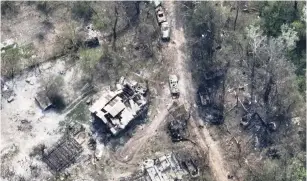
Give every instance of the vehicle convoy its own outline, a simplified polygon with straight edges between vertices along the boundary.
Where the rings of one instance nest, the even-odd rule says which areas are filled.
[[[173,74],[169,76],[170,91],[173,99],[175,99],[179,97],[179,93],[178,82],[178,77],[175,75]]]
[[[169,41],[170,39],[170,26],[166,18],[164,10],[162,6],[161,1],[157,0],[153,1],[153,2],[155,6],[155,10],[158,24],[160,25],[161,31],[161,39],[165,41]]]

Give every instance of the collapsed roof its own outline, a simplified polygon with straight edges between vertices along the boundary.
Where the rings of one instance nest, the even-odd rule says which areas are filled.
[[[129,81],[122,77],[117,85],[117,91],[109,91],[103,94],[104,95],[98,99],[89,109],[92,114],[96,117],[103,121],[107,126],[112,134],[115,135],[120,131],[124,129],[130,122],[139,116],[146,107],[147,103],[146,94],[145,96],[147,90],[146,86],[140,84],[134,81]]]

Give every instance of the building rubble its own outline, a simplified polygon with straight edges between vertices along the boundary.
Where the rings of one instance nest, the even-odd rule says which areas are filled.
[[[131,178],[124,178],[123,181],[127,180],[140,181],[171,181],[186,180],[186,178],[194,178],[199,176],[199,169],[197,165],[194,160],[190,157],[186,155],[183,155],[178,152],[179,153],[169,153],[162,156],[156,159],[149,159],[144,161],[142,165],[142,172],[140,172],[135,176]]]
[[[174,108],[169,111],[171,121],[170,119],[170,121],[168,125],[168,129],[169,135],[170,135],[173,142],[175,142],[187,140],[189,133],[187,127],[188,129],[188,124],[187,124],[190,117],[190,113],[188,112],[187,111],[184,105],[180,105],[180,106]]]
[[[83,150],[81,145],[72,137],[68,135],[66,135],[61,138],[53,147],[48,150],[43,150],[43,155],[42,160],[50,167],[53,172],[57,173],[62,171],[66,168],[70,166],[72,164],[76,162],[76,160]]]
[[[143,113],[143,111],[147,109],[148,101],[146,96],[147,88],[146,86],[135,81],[124,79],[126,78],[122,77],[121,78],[116,86],[117,90],[115,91],[108,91],[103,94],[89,109],[93,116],[101,120],[108,128],[113,135],[117,135],[121,130],[125,129],[128,124],[133,120]]]

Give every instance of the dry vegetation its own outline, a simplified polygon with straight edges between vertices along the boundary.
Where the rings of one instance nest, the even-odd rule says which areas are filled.
[[[95,101],[102,89],[113,88],[120,77],[124,76],[147,82],[150,88],[152,99],[159,97],[159,93],[164,92],[160,87],[162,83],[166,84],[166,68],[163,64],[161,49],[163,45],[160,41],[159,28],[157,24],[153,4],[146,2],[1,2],[2,14],[2,24],[1,35],[2,42],[14,42],[9,46],[3,48],[1,54],[1,72],[2,76],[1,87],[3,91],[1,119],[1,134],[3,139],[1,141],[2,179],[7,180],[17,179],[30,180],[56,180],[63,179],[67,180],[92,179],[96,180],[118,178],[122,175],[126,176],[137,169],[136,165],[127,170],[118,168],[118,162],[112,158],[113,151],[126,142],[125,138],[117,138],[105,144],[99,141],[97,147],[104,152],[104,157],[97,161],[92,151],[88,151],[87,145],[90,139],[96,136],[88,110],[87,100]],[[53,175],[41,159],[40,144],[47,148],[51,147],[59,137],[68,131],[67,126],[72,124],[82,125],[86,130],[76,139],[81,140],[86,149],[78,160],[78,163],[62,173]],[[40,110],[33,97],[41,91],[53,103],[53,107],[45,111]],[[97,36],[100,45],[93,48],[86,42],[93,36]],[[135,129],[127,132],[127,138],[133,137],[133,132],[142,128],[137,125]],[[153,100],[154,104],[160,104],[159,101]],[[7,101],[13,96],[12,102]],[[23,121],[26,116],[29,120]],[[27,169],[34,170],[29,173]],[[98,141],[104,138],[97,138]]]
[[[198,129],[208,128],[213,141],[224,150],[221,154],[231,171],[226,175],[238,180],[265,181],[304,180],[306,176],[305,158],[306,150],[305,90],[306,21],[303,17],[306,2],[191,2],[175,2],[176,11],[173,18],[184,28],[186,42],[174,41],[167,43],[161,41],[153,3],[137,1],[92,2],[54,2],[50,1],[34,2],[20,2],[2,1],[1,6],[1,41],[10,45],[1,47],[1,87],[2,91],[1,108],[1,180],[118,180],[138,170],[141,162],[147,158],[153,158],[165,153],[180,150],[193,150],[200,159],[199,163],[201,174],[196,180],[214,180],[208,150],[203,150],[197,143],[198,136],[190,121],[187,125],[188,137],[185,141],[177,143],[172,142],[167,129],[171,118],[162,116],[174,101],[169,96],[167,79],[169,72],[180,74],[176,52],[176,43],[186,44],[187,51],[179,49],[185,54],[193,80],[189,86],[197,88],[197,99],[190,111],[199,114],[205,124]],[[122,76],[148,83],[150,103],[148,114],[140,119],[123,134],[114,138],[100,124],[94,125],[87,106],[100,97],[102,90],[114,89],[116,82]],[[72,132],[68,125],[81,125],[83,129],[76,138],[85,149],[75,164],[61,173],[52,174],[41,159],[43,149],[51,146],[64,134]],[[52,101],[53,108],[46,111],[40,110],[34,100],[34,96],[41,91]],[[134,158],[127,162],[122,162],[117,153],[130,141],[135,148]],[[207,95],[208,105],[202,105],[198,94]],[[152,124],[153,120],[158,118],[162,120]],[[95,130],[97,126],[102,130]],[[179,75],[179,79],[185,75]]]
[[[210,126],[211,135],[227,150],[225,156],[233,169],[232,173],[235,177],[246,180],[300,180],[306,177],[304,173],[306,160],[302,157],[306,152],[304,147],[305,137],[302,132],[305,128],[305,108],[304,94],[299,87],[302,76],[299,72],[306,69],[300,66],[306,61],[299,58],[305,56],[305,46],[300,41],[306,42],[306,35],[299,35],[300,31],[294,23],[300,24],[300,28],[305,29],[305,21],[301,19],[305,3],[284,3],[278,4],[274,2],[203,2],[199,3],[187,2],[180,5],[185,14],[187,35],[190,40],[191,71],[197,66],[194,72],[195,85],[199,87],[198,92],[209,95],[210,102],[209,106],[201,106],[199,101],[199,109],[203,114],[205,122],[220,124],[216,126]],[[274,13],[278,14],[276,20],[272,17]],[[216,119],[209,119],[210,113]],[[288,170],[283,174],[279,175],[283,170]],[[217,75],[216,70],[223,70]],[[213,70],[212,75],[206,74]],[[220,113],[213,114],[212,110]],[[222,119],[217,115],[222,115]]]

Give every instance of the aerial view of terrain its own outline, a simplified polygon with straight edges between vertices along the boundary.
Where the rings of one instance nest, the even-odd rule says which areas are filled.
[[[148,1],[1,1],[1,133],[0,153],[1,159],[0,180],[7,181],[302,181],[306,179],[306,1],[168,1],[152,0]]]

